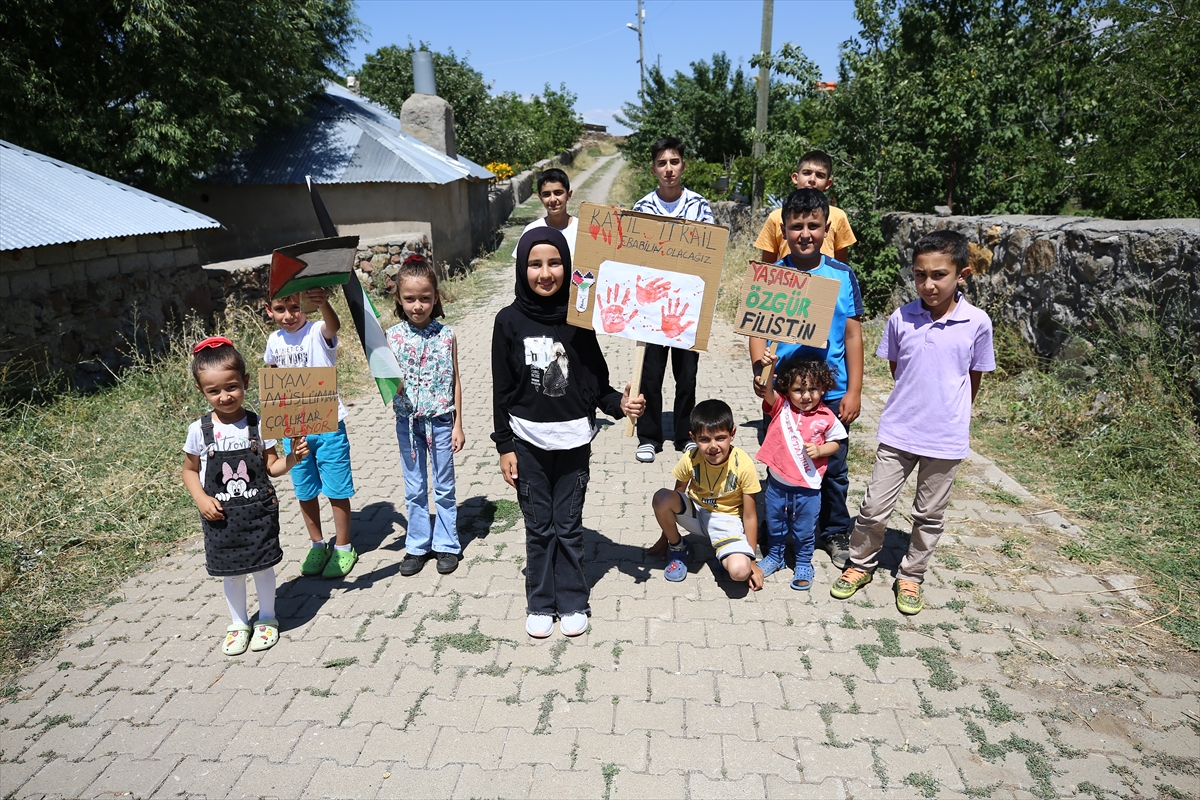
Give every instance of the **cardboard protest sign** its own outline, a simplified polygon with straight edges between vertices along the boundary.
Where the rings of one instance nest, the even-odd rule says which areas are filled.
[[[264,439],[326,433],[338,429],[338,392],[335,366],[318,368],[264,368],[259,370],[260,433]]]
[[[734,323],[736,333],[775,341],[807,345],[818,348],[826,347],[840,286],[839,281],[792,268],[750,261],[745,273]]]
[[[308,241],[277,249],[272,254],[269,283],[269,298],[286,297],[314,288],[346,284],[349,280],[354,264],[359,238],[355,236],[344,236]]]
[[[572,325],[643,342],[699,351],[707,349],[729,230],[722,226],[640,213],[584,202],[579,211],[579,229],[574,260],[567,320]]]

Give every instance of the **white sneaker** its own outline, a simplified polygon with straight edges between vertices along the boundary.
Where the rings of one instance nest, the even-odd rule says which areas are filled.
[[[578,612],[562,616],[559,621],[559,627],[562,634],[566,636],[578,636],[582,634],[587,630],[589,623],[587,615],[581,612]]]
[[[534,638],[543,639],[549,637],[553,631],[554,620],[552,616],[541,614],[527,614],[526,630],[529,635]]]
[[[637,449],[636,454],[636,458],[639,462],[646,463],[651,463],[655,461],[656,453],[656,449],[654,445],[650,444],[642,444]]]

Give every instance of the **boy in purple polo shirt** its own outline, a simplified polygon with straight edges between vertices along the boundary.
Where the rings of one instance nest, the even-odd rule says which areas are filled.
[[[832,597],[845,600],[872,580],[885,535],[886,525],[908,474],[917,467],[917,486],[912,512],[913,524],[909,548],[899,567],[893,588],[898,611],[911,616],[923,609],[921,583],[943,528],[943,519],[957,466],[969,453],[969,432],[972,404],[978,392],[982,373],[995,370],[991,321],[986,313],[970,304],[956,286],[970,274],[967,238],[952,231],[937,231],[921,238],[915,245],[912,270],[919,299],[900,307],[890,317],[876,355],[889,360],[895,386],[881,414],[877,437],[880,443],[874,467],[851,539],[849,564],[831,588]]]

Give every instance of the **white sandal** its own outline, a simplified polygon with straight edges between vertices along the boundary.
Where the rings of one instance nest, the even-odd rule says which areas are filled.
[[[637,461],[644,463],[650,463],[654,462],[656,455],[656,447],[651,444],[642,444],[637,448],[636,455]]]

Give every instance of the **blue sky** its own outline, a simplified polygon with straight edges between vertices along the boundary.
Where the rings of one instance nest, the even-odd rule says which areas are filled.
[[[493,92],[513,91],[525,95],[540,92],[547,81],[556,87],[562,82],[579,97],[576,107],[587,121],[610,125],[610,132],[625,132],[611,120],[625,102],[636,100],[639,80],[637,34],[624,26],[635,21],[637,0],[357,0],[357,14],[368,29],[365,41],[358,41],[350,53],[350,67],[357,70],[367,54],[389,44],[426,41],[438,52],[452,48],[493,83]],[[660,59],[664,72],[689,71],[689,63],[725,50],[733,62],[746,64],[760,46],[762,0],[645,0],[645,57],[648,66]],[[773,50],[788,41],[801,46],[829,80],[836,80],[839,45],[858,31],[852,0],[778,0],[774,3]]]

